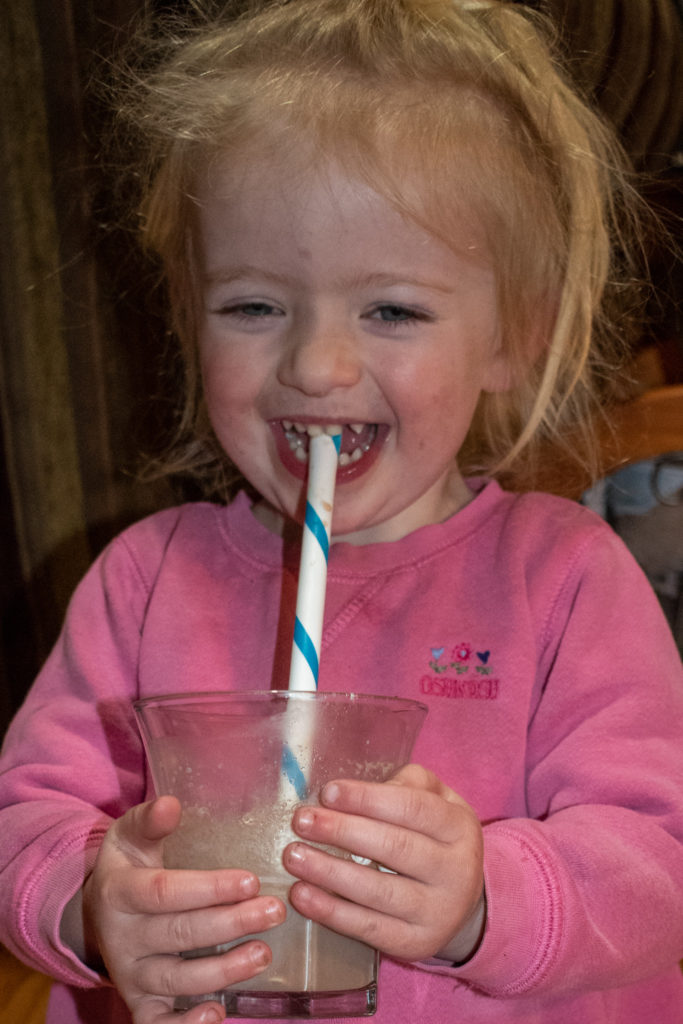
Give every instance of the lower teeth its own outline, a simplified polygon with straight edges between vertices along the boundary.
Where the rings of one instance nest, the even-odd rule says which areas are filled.
[[[365,453],[363,449],[357,448],[350,453],[342,452],[339,457],[339,466],[345,466],[358,461],[362,458]]]

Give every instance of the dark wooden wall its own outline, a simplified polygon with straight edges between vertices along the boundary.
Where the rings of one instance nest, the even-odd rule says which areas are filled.
[[[103,544],[125,524],[172,499],[166,487],[143,487],[134,477],[140,451],[151,446],[156,426],[146,398],[157,391],[164,342],[160,323],[149,310],[142,268],[122,231],[114,229],[115,210],[107,208],[97,156],[107,127],[101,104],[88,85],[93,75],[101,72],[100,60],[125,41],[132,16],[140,5],[131,0],[8,0],[0,6],[0,424],[3,457],[0,472],[0,731],[53,643],[72,589]]]

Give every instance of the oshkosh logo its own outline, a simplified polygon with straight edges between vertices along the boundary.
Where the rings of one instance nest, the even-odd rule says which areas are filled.
[[[420,692],[425,695],[455,699],[494,700],[498,698],[499,688],[499,679],[489,677],[481,678],[453,678],[424,675],[420,681]]]
[[[491,649],[480,650],[468,642],[460,642],[448,651],[446,646],[430,647],[429,667],[434,674],[424,675],[420,681],[420,690],[423,695],[465,699],[492,700],[497,699],[499,690],[499,679],[492,676]]]

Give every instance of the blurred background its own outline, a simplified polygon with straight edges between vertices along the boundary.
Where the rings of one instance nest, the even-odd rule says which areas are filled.
[[[106,542],[128,523],[183,496],[168,483],[144,484],[136,477],[143,453],[157,451],[172,413],[163,396],[175,362],[161,319],[152,271],[141,262],[111,200],[108,162],[102,156],[109,114],[92,85],[107,61],[129,38],[132,19],[142,11],[183,5],[135,0],[6,0],[0,6],[0,558],[0,736],[53,643],[74,586]],[[638,169],[648,174],[647,193],[680,243],[683,208],[683,10],[676,0],[550,0],[534,3],[554,16],[574,75],[615,124]],[[667,246],[652,254],[658,301],[634,355],[633,376],[635,390],[683,382],[682,263]],[[683,528],[678,517],[678,546],[683,545]]]

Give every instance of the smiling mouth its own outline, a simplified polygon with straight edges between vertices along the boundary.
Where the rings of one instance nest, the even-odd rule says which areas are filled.
[[[286,441],[296,460],[302,464],[307,464],[310,439],[325,433],[336,436],[341,429],[342,437],[339,459],[340,468],[358,464],[371,448],[377,437],[378,431],[378,423],[328,424],[306,424],[283,420],[282,425]]]

